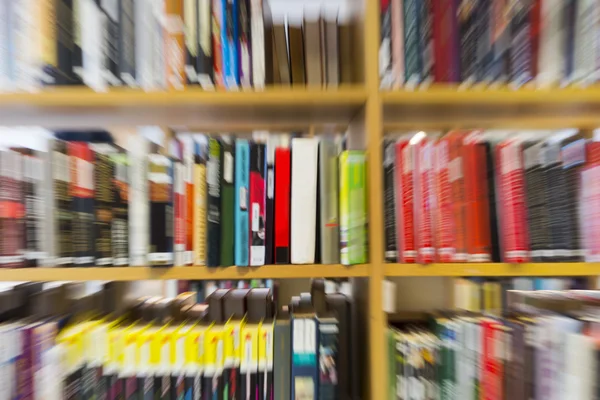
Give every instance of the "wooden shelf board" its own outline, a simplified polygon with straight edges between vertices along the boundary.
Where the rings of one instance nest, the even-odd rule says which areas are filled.
[[[0,281],[80,281],[101,280],[124,281],[184,279],[184,280],[269,279],[305,278],[320,277],[368,277],[368,264],[350,266],[336,265],[270,265],[250,268],[242,267],[224,267],[210,268],[202,266],[163,267],[104,267],[70,268],[34,268],[12,269],[0,269]]]
[[[497,277],[510,276],[587,276],[600,275],[600,263],[535,263],[517,264],[495,263],[449,263],[445,264],[430,264],[426,265],[414,264],[385,264],[385,275],[391,277],[430,277],[439,276],[444,277],[479,276]]]
[[[263,91],[213,92],[192,88],[181,91],[152,92],[130,89],[114,89],[107,92],[95,92],[87,88],[50,88],[38,93],[20,93],[0,94],[0,116],[4,125],[37,124],[47,127],[89,127],[123,125],[147,125],[208,127],[214,129],[232,124],[237,126],[250,125],[305,124],[348,123],[366,102],[367,94],[364,87],[351,85],[331,90],[304,88],[268,88]]]

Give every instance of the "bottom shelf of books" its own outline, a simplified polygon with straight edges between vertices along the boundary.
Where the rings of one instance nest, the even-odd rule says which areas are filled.
[[[78,297],[74,284],[48,284],[35,283],[4,285],[0,295],[0,354],[12,355],[1,360],[6,367],[0,375],[0,393],[5,398],[31,397],[48,399],[99,398],[115,398],[226,399],[358,399],[362,397],[362,349],[369,347],[360,340],[363,327],[353,295],[347,284],[338,285],[322,280],[313,280],[309,292],[292,297],[288,305],[278,307],[278,287],[234,289],[216,288],[200,303],[196,292],[185,292],[170,298],[149,296],[119,301],[119,283],[106,283],[95,293]],[[17,385],[26,380],[32,385]]]

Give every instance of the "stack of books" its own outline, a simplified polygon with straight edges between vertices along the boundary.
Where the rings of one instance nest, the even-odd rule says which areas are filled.
[[[599,226],[597,178],[600,143],[587,139],[575,128],[556,131],[453,131],[443,134],[419,132],[399,135],[384,142],[384,174],[386,241],[386,259],[391,262],[417,263],[448,262],[496,262],[519,263],[534,261],[566,262],[583,261],[598,262],[600,253],[597,231]]]
[[[599,39],[595,33],[599,26],[600,5],[590,1],[520,0],[507,2],[503,0],[436,1],[428,0],[381,0],[382,25],[380,55],[380,71],[381,83],[384,88],[412,88],[433,83],[460,83],[465,86],[507,84],[515,88],[525,85],[548,87],[559,85],[585,85],[597,82],[600,76]]]
[[[261,132],[254,133],[256,140],[240,139],[227,135],[182,134],[180,138],[170,139],[165,148],[152,143],[142,135],[130,135],[126,150],[115,145],[106,132],[58,132],[57,136],[66,140],[51,138],[45,152],[16,147],[0,150],[0,189],[4,211],[0,217],[0,266],[10,268],[37,266],[165,266],[204,265],[212,267],[225,266],[259,266],[267,264],[358,264],[367,262],[367,226],[365,152],[342,149],[343,141],[339,134],[307,138]],[[104,137],[106,143],[93,143]]]
[[[310,85],[334,87],[341,83],[352,83],[353,46],[351,25],[343,17],[338,25],[338,11],[316,16],[294,26],[272,21],[268,0],[121,0],[107,1],[85,0],[32,0],[13,2],[3,2],[0,6],[0,16],[5,28],[0,34],[0,91],[35,91],[45,85],[86,85],[98,91],[120,86],[153,90],[180,90],[197,85],[206,90],[264,89],[266,85],[279,84]]]
[[[115,307],[112,286],[86,297],[70,298],[68,286],[45,287],[40,284],[20,285],[0,291],[4,306],[0,312],[0,347],[3,356],[0,360],[0,394],[5,398],[25,397],[55,399],[94,397],[100,398],[215,399],[260,399],[335,398],[344,399],[360,397],[360,370],[357,355],[356,310],[352,296],[340,293],[325,293],[322,281],[317,281],[309,293],[293,299],[291,304],[278,311],[271,289],[219,289],[209,296],[206,304],[195,303],[195,293],[183,293],[174,298],[148,297],[134,300],[120,312]]]
[[[544,291],[527,294],[528,299],[511,303],[511,312],[504,317],[467,313],[444,312],[432,314],[428,321],[410,323],[411,327],[401,326],[390,328],[387,333],[389,352],[389,399],[411,399],[416,392],[422,399],[453,398],[468,400],[509,398],[514,399],[549,398],[557,394],[561,398],[590,400],[598,397],[598,329],[597,308],[600,303],[597,291],[578,291],[564,292]]]

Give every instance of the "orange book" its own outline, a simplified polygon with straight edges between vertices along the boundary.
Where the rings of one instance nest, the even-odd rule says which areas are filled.
[[[451,189],[451,198],[453,219],[455,251],[453,261],[458,262],[467,262],[467,255],[465,205],[464,168],[463,151],[463,141],[467,132],[461,131],[452,131],[447,134],[449,149],[448,175]]]
[[[165,41],[165,59],[167,79],[167,85],[168,89],[181,90],[185,88],[186,77],[185,70],[185,57],[186,53],[185,42],[185,33],[183,17],[183,0],[165,0],[166,22],[165,26],[166,30]]]
[[[462,151],[463,155],[465,175],[464,183],[465,197],[465,220],[468,261],[473,262],[491,262],[491,254],[490,220],[489,207],[488,184],[488,172],[485,146],[480,141],[482,131],[473,131],[465,137]]]
[[[444,263],[454,261],[456,251],[455,244],[455,235],[452,196],[452,189],[449,176],[449,142],[446,135],[437,142],[436,147],[434,160],[435,168],[435,186],[437,202],[436,213],[436,225],[434,228],[435,241],[437,248],[438,261]]]

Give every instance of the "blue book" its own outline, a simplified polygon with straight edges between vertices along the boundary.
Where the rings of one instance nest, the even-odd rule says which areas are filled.
[[[249,192],[249,179],[250,157],[250,152],[248,140],[240,139],[236,141],[235,154],[236,152],[235,165],[235,255],[235,264],[238,266],[249,266],[249,216],[248,212]]]
[[[296,399],[318,399],[319,379],[318,351],[319,345],[318,341],[319,337],[318,322],[315,317],[309,314],[292,316],[291,324],[292,340],[292,353],[291,380],[292,394],[291,398]]]
[[[237,41],[239,28],[238,27],[238,0],[223,0],[223,25],[222,34],[223,72],[225,84],[228,89],[239,87],[239,74],[237,68],[237,48],[238,44]]]
[[[232,35],[229,39],[228,47],[229,51],[230,62],[229,66],[230,70],[230,76],[236,87],[240,85],[240,61],[239,57],[240,53],[239,49],[240,45],[240,1],[244,0],[228,0],[233,3],[227,8],[232,10],[232,19],[227,21],[232,21],[233,24]]]
[[[232,23],[227,23],[229,17],[230,19],[231,14],[228,10],[228,4],[233,0],[220,0],[221,11],[220,15],[221,19],[221,29],[220,33],[221,37],[221,59],[223,80],[226,88],[230,87],[229,71],[230,71],[229,42],[229,33],[232,28]],[[232,36],[232,30],[231,33]]]

